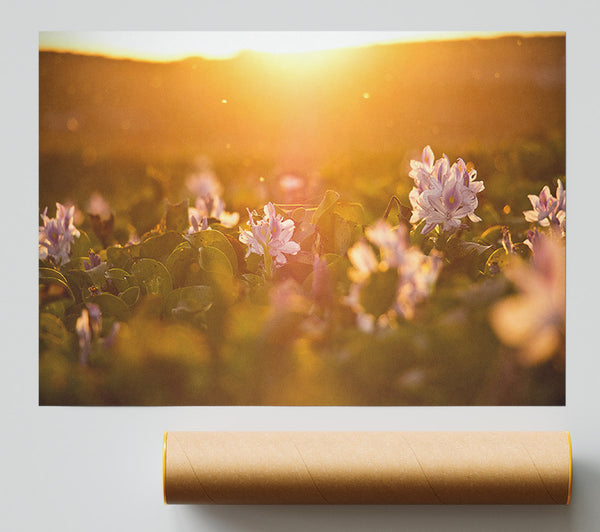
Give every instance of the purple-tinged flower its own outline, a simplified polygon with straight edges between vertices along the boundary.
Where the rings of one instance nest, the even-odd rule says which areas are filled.
[[[347,252],[352,265],[347,273],[352,283],[346,302],[357,314],[357,327],[366,332],[373,332],[377,329],[391,327],[398,315],[408,320],[413,318],[416,305],[430,294],[439,274],[442,264],[441,257],[434,253],[429,256],[424,255],[421,251],[408,245],[408,235],[403,227],[391,227],[386,221],[380,220],[364,231],[367,239],[378,248],[380,260],[371,245],[364,241],[357,242]],[[372,275],[381,274],[394,269],[398,275],[393,300],[389,309],[378,316],[370,315],[360,302],[364,289],[369,290],[369,282]]]
[[[410,162],[411,170],[408,175],[414,180],[418,190],[422,191],[427,188],[429,188],[429,182],[433,173],[434,155],[430,146],[428,145],[423,149],[421,161],[411,160]]]
[[[75,237],[79,237],[80,233],[73,223],[73,219],[75,210],[75,206],[66,207],[59,203],[56,203],[57,211],[56,217],[51,219],[47,215],[47,207],[41,215],[43,225],[39,227],[39,255],[40,259],[50,259],[60,265],[68,261],[70,257],[71,247]]]
[[[372,273],[378,271],[379,267],[379,262],[372,247],[362,240],[354,244],[348,251],[347,253],[353,267],[348,271],[348,275],[351,280],[356,283],[360,283],[369,278]]]
[[[206,230],[210,230],[210,227],[208,225],[208,220],[206,216],[201,216],[199,212],[192,208],[190,208],[190,226],[187,232],[190,234],[198,233],[198,232]]]
[[[560,345],[564,340],[566,305],[566,272],[564,240],[542,233],[528,235],[532,242],[533,254],[530,262],[518,261],[505,270],[505,274],[518,289],[518,293],[502,300],[492,308],[490,316],[492,327],[502,342],[517,349],[520,362],[527,367],[543,363],[560,351]]]
[[[557,185],[556,197],[553,197],[548,186],[544,186],[539,196],[531,195],[527,195],[532,205],[533,209],[523,212],[525,218],[528,222],[537,223],[544,227],[550,227],[559,228],[564,237],[566,229],[566,193],[560,178]]]
[[[89,321],[92,332],[95,336],[99,336],[102,328],[102,316],[101,311],[97,304],[89,303],[86,305],[89,315]]]
[[[91,352],[93,339],[99,337],[102,327],[102,317],[100,309],[96,304],[88,303],[82,310],[81,314],[76,321],[76,332],[79,338],[80,358],[81,364],[86,365]]]
[[[234,227],[239,221],[239,214],[236,212],[230,213],[225,210],[225,204],[222,198],[223,188],[212,170],[205,168],[193,175],[186,180],[186,185],[189,191],[196,196],[195,205],[193,214],[198,222],[204,217],[218,219],[223,226],[227,227]]]
[[[225,211],[225,202],[218,196],[198,196],[195,203],[195,210],[199,217],[214,218],[218,219],[223,226],[231,228],[235,226],[239,221],[239,215],[236,211],[232,213]]]
[[[546,184],[538,196],[532,195],[527,195],[532,205],[533,209],[528,211],[524,211],[525,219],[529,222],[536,222],[545,227],[550,226],[550,218],[558,205],[557,199],[553,197],[548,186]]]
[[[109,220],[113,214],[109,204],[102,195],[98,192],[93,192],[89,200],[87,208],[87,212],[92,215],[98,216],[102,221]]]
[[[75,328],[78,337],[79,345],[79,360],[82,365],[87,365],[92,349],[94,345],[100,345],[103,347],[108,348],[112,346],[120,329],[120,323],[114,322],[108,335],[101,339],[102,325],[102,314],[100,308],[95,304],[88,302],[82,310],[81,315],[77,318]]]
[[[102,262],[100,255],[96,254],[93,250],[89,250],[88,255],[89,259],[84,259],[83,263],[85,270],[90,270],[100,265]]]
[[[271,262],[273,261],[275,267],[283,265],[288,261],[285,255],[296,255],[300,250],[300,245],[292,240],[295,227],[293,220],[289,219],[284,220],[282,216],[276,213],[273,203],[268,203],[264,208],[264,218],[255,221],[256,212],[252,213],[248,209],[250,230],[241,229],[239,237],[240,242],[248,245],[246,257],[253,253],[265,256],[265,266],[269,276],[271,272]]]
[[[398,291],[394,308],[395,312],[400,315],[409,320],[414,317],[416,306],[423,300],[430,295],[436,282],[442,267],[442,259],[440,255],[435,252],[428,256],[421,253],[418,250],[414,249],[408,253],[404,262],[400,270],[401,275],[398,287]]]
[[[453,232],[460,228],[463,219],[467,217],[473,222],[482,221],[474,212],[478,205],[477,194],[484,189],[484,183],[476,180],[477,174],[474,169],[469,170],[466,164],[460,158],[450,167],[449,158],[445,155],[434,163],[432,150],[428,145],[423,151],[422,162],[412,160],[409,176],[414,180],[415,185],[409,194],[409,199],[413,208],[413,212],[410,220],[413,224],[425,219],[422,234],[428,233],[440,224],[444,231]]]
[[[79,341],[79,357],[81,365],[86,365],[91,352],[92,338],[92,330],[90,326],[89,312],[88,312],[87,308],[83,308],[81,315],[77,318],[75,326]]]
[[[502,244],[507,254],[511,254],[515,252],[515,248],[513,243],[509,229],[505,225],[502,228]]]
[[[372,226],[365,228],[365,234],[368,240],[379,247],[380,251],[382,264],[386,267],[392,268],[399,267],[405,259],[408,247],[408,237],[406,228],[402,225],[392,228],[388,223],[383,220],[378,220]]]
[[[203,169],[198,172],[188,177],[186,181],[186,185],[189,191],[197,197],[214,197],[222,195],[222,186],[218,180],[215,173],[209,169]]]
[[[120,330],[121,324],[118,322],[114,322],[107,336],[103,337],[102,344],[105,348],[109,348],[113,346]]]
[[[279,176],[277,183],[282,196],[282,201],[285,203],[302,203],[306,198],[308,186],[308,182],[306,178],[301,176],[289,173]]]

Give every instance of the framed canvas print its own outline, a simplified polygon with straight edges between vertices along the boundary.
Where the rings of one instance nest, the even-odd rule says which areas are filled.
[[[565,243],[566,239],[565,92],[565,33],[211,32],[40,32],[39,67],[39,401],[40,405],[333,405],[374,406],[565,405]]]

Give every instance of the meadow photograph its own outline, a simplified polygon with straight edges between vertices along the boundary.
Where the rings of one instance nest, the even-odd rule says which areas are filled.
[[[39,405],[280,405],[399,406],[565,405],[566,89],[565,33],[269,32],[39,32]]]

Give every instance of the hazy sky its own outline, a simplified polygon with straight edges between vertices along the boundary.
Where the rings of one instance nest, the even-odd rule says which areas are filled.
[[[233,56],[242,50],[250,50],[275,53],[298,52],[404,41],[441,40],[471,37],[492,37],[502,34],[498,32],[412,32],[334,31],[320,32],[310,31],[288,32],[255,32],[251,31],[241,32],[215,31],[196,32],[186,31],[159,32],[143,31],[115,32],[39,32],[39,50],[67,51],[116,57],[162,61],[175,60],[191,56],[202,56],[208,58],[225,58]]]

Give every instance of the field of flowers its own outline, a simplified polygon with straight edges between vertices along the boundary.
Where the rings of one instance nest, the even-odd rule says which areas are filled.
[[[541,188],[525,181],[513,186],[508,175],[490,182],[478,172],[478,156],[452,159],[425,146],[392,195],[359,179],[348,187],[340,170],[336,189],[323,189],[317,202],[306,201],[304,176],[284,174],[273,183],[280,201],[268,200],[228,210],[224,199],[232,197],[206,160],[185,181],[182,202],[150,197],[146,202],[115,211],[103,196],[94,192],[85,203],[42,206],[39,240],[40,404],[181,405],[411,405],[564,404],[565,368],[565,176],[549,175]]]

